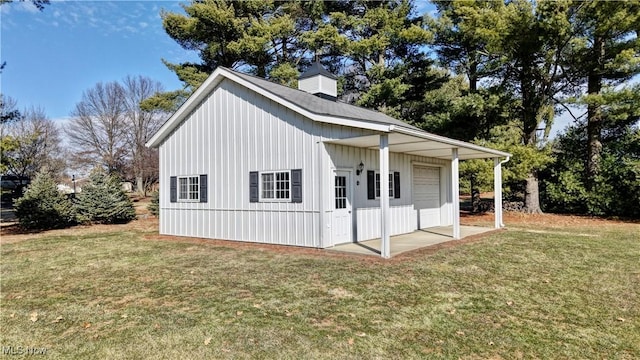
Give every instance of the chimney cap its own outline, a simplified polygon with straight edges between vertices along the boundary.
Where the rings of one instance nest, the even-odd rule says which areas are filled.
[[[334,75],[332,74],[328,71],[321,65],[319,61],[316,61],[303,73],[300,75],[299,80],[304,79],[312,77],[317,75],[321,75],[327,77],[331,79],[335,80],[339,79]]]

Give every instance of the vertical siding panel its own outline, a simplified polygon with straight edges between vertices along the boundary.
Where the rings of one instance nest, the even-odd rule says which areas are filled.
[[[242,112],[243,102],[242,97],[234,95],[233,100],[234,116],[231,118],[233,133],[231,137],[232,141],[232,149],[230,154],[233,154],[233,161],[230,161],[231,168],[229,174],[229,184],[230,208],[235,210],[231,211],[232,217],[232,225],[233,239],[242,239],[242,219],[237,215],[242,215],[234,209],[238,209],[237,196],[238,196],[235,190],[237,183],[234,179],[239,179],[239,169],[241,168],[242,154],[241,126],[243,121],[243,110]],[[242,94],[242,92],[235,83],[233,91]]]
[[[235,84],[225,79],[225,97],[224,101],[226,108],[223,123],[223,128],[224,146],[221,151],[226,152],[226,155],[221,153],[221,158],[224,163],[222,177],[224,185],[224,203],[222,208],[223,214],[223,223],[225,239],[234,239],[235,225],[233,221],[233,212],[231,184],[231,179],[234,164],[237,160],[234,150],[235,134],[234,135],[235,127],[236,113]]]
[[[212,129],[214,116],[212,108],[212,104],[214,103],[216,93],[214,92],[209,97],[207,105],[206,130],[203,135],[204,136],[205,152],[203,163],[203,170],[207,173],[209,182],[208,189],[215,187],[215,179],[213,176],[212,171],[213,167],[211,162],[213,157],[212,150],[212,144],[213,134]],[[212,238],[212,213],[211,209],[214,208],[214,198],[210,196],[206,205],[207,211],[205,220],[206,230],[204,237],[208,238]]]
[[[237,190],[241,195],[242,208],[248,205],[249,213],[248,211],[247,221],[248,231],[247,238],[255,242],[256,236],[256,231],[255,229],[257,225],[256,218],[256,203],[249,203],[248,194],[248,183],[245,182],[249,171],[255,171],[257,168],[257,151],[256,142],[259,123],[256,118],[257,113],[256,98],[255,93],[249,93],[249,111],[247,119],[247,126],[248,152],[248,160],[247,167],[241,175],[241,187]]]
[[[343,146],[329,146],[331,155],[325,162],[327,168],[320,172],[319,153],[324,147],[316,143],[324,138],[350,137],[366,134],[364,130],[316,123],[228,80],[223,80],[218,87],[175,131],[162,146],[161,178],[168,178],[169,174],[182,175],[209,174],[210,201],[206,203],[168,203],[168,188],[164,187],[161,205],[167,214],[160,222],[161,231],[183,235],[234,239],[307,246],[318,246],[320,227],[318,212],[322,201],[326,210],[331,210],[332,191],[319,199],[320,183],[330,181],[330,167],[354,169],[362,160],[367,168],[378,168],[376,151]],[[248,171],[287,170],[303,168],[303,200],[301,204],[284,202],[248,203]],[[378,202],[362,200],[366,182],[353,174],[353,202],[358,220],[358,237],[375,235],[379,230],[376,217]],[[402,172],[403,198],[393,200],[394,210],[411,196],[407,188],[410,178],[406,170],[397,168]],[[393,216],[398,228],[407,228],[406,209],[399,208]],[[394,154],[391,161],[395,163],[405,161],[401,156]],[[330,221],[330,211],[325,219]],[[359,210],[372,207],[371,211]],[[361,185],[354,185],[360,179]]]

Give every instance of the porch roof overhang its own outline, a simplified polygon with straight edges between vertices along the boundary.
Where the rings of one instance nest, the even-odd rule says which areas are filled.
[[[460,160],[494,158],[509,158],[511,154],[497,150],[477,145],[470,143],[411,129],[391,125],[388,132],[389,148],[390,152],[450,160],[452,155],[452,149],[458,148],[458,156]],[[378,134],[331,140],[326,140],[325,143],[349,146],[372,149],[378,149],[380,142]]]

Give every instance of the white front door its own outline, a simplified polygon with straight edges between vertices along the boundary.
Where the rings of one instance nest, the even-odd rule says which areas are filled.
[[[336,171],[334,181],[334,193],[332,225],[332,233],[333,245],[351,242],[353,241],[352,232],[352,216],[351,173],[347,171]]]
[[[419,229],[437,226],[441,225],[440,198],[440,168],[435,167],[415,166],[413,169],[413,195],[414,207],[417,213],[418,230]]]

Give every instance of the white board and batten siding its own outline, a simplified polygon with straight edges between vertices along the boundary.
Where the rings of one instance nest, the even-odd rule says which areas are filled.
[[[414,207],[413,173],[415,167],[437,169],[440,175],[439,203],[429,215],[432,218],[437,218],[440,225],[448,225],[452,224],[449,189],[445,184],[449,184],[450,165],[448,161],[434,158],[430,158],[398,153],[389,153],[389,166],[390,172],[399,172],[400,180],[400,198],[390,198],[391,235],[395,235],[413,232],[418,229],[420,211]],[[358,241],[380,238],[380,199],[368,199],[366,170],[379,171],[379,150],[360,148],[338,145],[327,145],[331,166],[335,169],[354,169],[361,161],[364,165],[364,170],[360,176],[353,175],[354,189],[353,206],[355,214],[356,227],[354,237]]]
[[[168,184],[170,176],[208,175],[208,199],[207,203],[170,202],[169,186],[161,186],[160,209],[160,233],[185,236],[314,247],[324,247],[320,240],[320,177],[329,182],[329,174],[318,175],[322,158],[317,152],[324,150],[322,139],[361,136],[364,130],[324,124],[312,121],[293,111],[229,80],[225,79],[173,132],[160,146],[160,184]],[[249,202],[249,172],[254,171],[274,171],[302,169],[302,202]],[[324,209],[328,208],[329,200],[325,199]]]
[[[374,134],[368,130],[316,122],[230,80],[225,79],[185,119],[160,146],[160,234],[313,247],[332,247],[332,212],[334,208],[334,175],[336,170],[350,170],[353,192],[352,207],[355,223],[352,237],[358,241],[380,237],[380,218],[379,199],[367,200],[366,171],[379,169],[379,150],[322,143],[326,140],[341,139]],[[416,210],[413,205],[413,168],[416,164],[441,168],[440,184],[449,184],[449,161],[394,153],[390,153],[390,171],[400,173],[401,197],[391,199],[391,235],[416,231],[418,223]],[[283,171],[302,168],[302,202],[250,202],[250,171]],[[194,176],[207,174],[208,201],[204,203],[190,202],[170,202],[169,178],[173,176]],[[442,186],[440,210],[442,226],[452,223],[449,212],[450,203],[447,186]],[[366,169],[360,176],[356,176],[355,169],[362,160]]]

